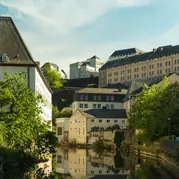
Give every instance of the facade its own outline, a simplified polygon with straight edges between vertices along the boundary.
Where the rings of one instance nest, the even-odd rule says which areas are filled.
[[[0,80],[4,80],[4,74],[6,71],[9,75],[13,75],[16,73],[26,72],[27,80],[27,87],[28,87],[33,90],[36,94],[41,94],[45,102],[45,106],[44,104],[39,104],[40,107],[41,105],[42,111],[42,115],[41,113],[42,118],[46,121],[51,121],[52,119],[52,96],[51,94],[52,92],[47,83],[42,73],[38,64],[33,59],[17,29],[14,23],[11,18],[7,17],[0,17]]]
[[[123,104],[123,108],[126,109],[127,114],[129,112],[131,107],[135,101],[136,96],[140,94],[142,91],[142,89],[145,83],[141,81],[133,81],[131,84],[129,89],[124,99]],[[179,83],[179,75],[175,73],[173,73],[166,76],[168,77],[168,81],[173,84],[174,83]],[[162,78],[163,79],[159,80],[155,83],[152,83],[148,85],[150,86],[154,84],[159,85],[160,85],[162,80],[164,79]]]
[[[58,142],[61,143],[68,142],[68,138],[69,124],[69,118],[65,117],[63,118],[56,118],[56,135],[58,139]]]
[[[102,108],[111,109],[121,109],[123,108],[122,105],[123,100],[127,91],[128,90],[123,89],[121,90],[117,89],[99,88],[84,88],[84,89],[77,91],[74,95],[74,97],[72,105],[72,111],[74,112],[78,109],[86,110],[91,109],[104,109]]]
[[[87,144],[94,142],[90,137],[89,133],[96,127],[98,127],[98,130],[105,130],[109,127],[111,126],[118,125],[122,129],[127,127],[127,117],[125,109],[93,109],[85,111],[84,111],[77,109],[70,119],[69,124],[69,141],[70,143]]]
[[[85,60],[87,61],[72,63],[74,64],[70,64],[70,79],[86,78],[99,76],[99,69],[103,64],[97,56],[93,56],[92,58]]]
[[[179,45],[174,46],[168,45],[170,46],[162,46],[150,52],[136,54],[131,56],[124,56],[126,57],[107,61],[100,69],[99,72],[99,85],[100,87],[105,86],[109,84],[123,83],[124,84],[130,85],[130,83],[134,80],[138,80],[150,83],[157,81],[170,73],[177,72],[179,72]]]

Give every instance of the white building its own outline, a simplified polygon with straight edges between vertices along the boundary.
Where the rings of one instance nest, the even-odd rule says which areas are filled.
[[[102,108],[111,109],[123,109],[123,101],[127,92],[128,91],[124,89],[120,90],[119,89],[101,88],[84,88],[84,89],[77,91],[74,95],[74,100],[72,104],[72,111],[74,112],[78,109],[86,110],[91,109],[104,109]]]
[[[99,69],[103,64],[97,56],[93,56],[92,58],[85,60],[87,61],[72,63],[74,64],[70,64],[70,79],[84,78],[95,77],[99,75]]]
[[[89,144],[90,138],[90,132],[93,131],[94,127],[98,127],[101,131],[105,130],[109,127],[112,126],[117,125],[122,129],[127,127],[127,117],[125,109],[93,109],[84,111],[77,109],[71,117],[69,123],[69,142],[71,143],[84,144]]]
[[[39,66],[33,59],[30,52],[29,51],[23,40],[14,23],[10,17],[0,17],[0,80],[3,80],[4,76],[5,71],[6,72],[10,75],[14,75],[16,73],[26,72],[27,80],[27,87],[28,87],[33,90],[36,94],[40,93],[45,101],[45,105],[38,104],[42,107],[43,114],[42,112],[42,118],[46,121],[51,121],[52,119],[52,96],[51,94],[52,92],[47,83],[41,71]]]

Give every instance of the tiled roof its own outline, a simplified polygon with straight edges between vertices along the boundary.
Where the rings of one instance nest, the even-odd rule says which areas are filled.
[[[126,110],[124,109],[92,109],[85,111],[80,110],[78,109],[85,117],[94,118],[92,117],[101,118],[127,118]]]
[[[126,91],[121,90],[123,91],[121,91],[117,89],[105,88],[85,88],[80,90],[76,93],[88,93],[88,94],[90,93],[99,94],[97,93],[102,94],[126,94]]]
[[[122,56],[136,54],[140,52],[142,52],[142,50],[139,50],[135,48],[130,48],[128,49],[116,50],[110,57]]]
[[[124,58],[112,61],[108,61],[99,69],[102,70],[114,67],[121,66],[128,64],[140,62],[148,60],[153,60],[151,59],[159,58],[161,57],[170,55],[179,53],[179,45],[174,46],[168,45],[170,46],[165,46],[157,48],[157,49],[150,52],[142,53],[137,55],[131,56]]]

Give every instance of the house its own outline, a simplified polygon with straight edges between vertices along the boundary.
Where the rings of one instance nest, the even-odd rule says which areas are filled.
[[[174,72],[178,73],[179,71],[179,45],[171,46],[173,45],[169,45],[165,46],[161,46],[156,49],[151,50],[153,51],[145,52],[145,53],[140,50],[130,49],[122,50],[114,52],[109,58],[109,59],[99,70],[99,87],[102,87],[107,85],[108,84],[112,84],[121,83],[125,84],[129,86],[133,80],[138,80],[143,81],[146,83],[154,83],[159,80],[161,80],[164,76]]]
[[[95,77],[99,76],[99,69],[103,64],[100,59],[100,58],[96,57],[98,56],[94,56],[90,58],[85,61],[81,62],[77,62],[72,64],[70,64],[70,79],[87,78],[91,77]]]
[[[27,86],[37,94],[41,94],[45,102],[45,105],[41,104],[38,105],[42,107],[42,112],[41,117],[46,121],[51,121],[52,119],[52,92],[42,73],[38,62],[35,62],[32,56],[24,42],[12,19],[9,17],[0,17],[0,80],[4,80],[4,74],[6,71],[9,75],[13,75],[16,73],[26,72],[27,79]]]
[[[127,127],[127,117],[125,109],[92,109],[84,111],[83,111],[79,109],[74,112],[69,121],[69,141],[70,143],[87,144],[92,143],[94,140],[90,138],[90,131],[91,133],[94,129],[95,128],[98,130],[102,131],[106,129],[111,126],[117,125],[122,129]]]
[[[58,139],[59,144],[60,143],[63,143],[68,142],[69,125],[69,119],[68,117],[64,117],[62,118],[56,118],[56,135]]]
[[[121,109],[123,108],[122,103],[124,99],[127,92],[127,90],[125,89],[121,89],[103,88],[85,88],[78,91],[74,94],[74,97],[72,105],[72,111],[74,112],[78,109],[86,110],[91,109],[104,109],[102,108],[111,109]]]

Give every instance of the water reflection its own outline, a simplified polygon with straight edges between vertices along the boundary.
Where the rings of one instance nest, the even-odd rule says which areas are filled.
[[[131,166],[128,161],[126,163],[124,158],[123,160],[120,155],[112,154],[114,153],[105,152],[104,155],[100,156],[92,150],[90,149],[87,150],[83,149],[68,149],[70,150],[58,148],[56,155],[56,171],[61,177],[66,179],[69,178],[81,179],[88,178],[92,178],[97,175],[100,176],[101,174],[104,178],[104,176],[109,176],[110,174],[110,178],[114,175],[119,177],[120,176],[124,176],[121,178],[127,178],[130,174],[131,170]]]
[[[56,174],[57,172],[56,178],[61,179],[72,179],[70,178],[79,179],[85,179],[89,178],[94,179],[152,179],[175,179],[179,178],[179,171],[173,168],[164,162],[155,161],[155,160],[142,159],[132,156],[133,155],[128,156],[123,154],[117,153],[111,153],[106,151],[99,155],[91,149],[70,149],[58,148],[56,155]]]

